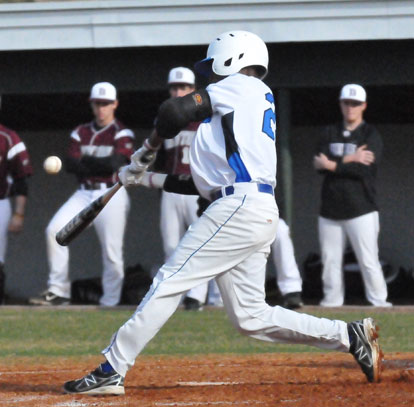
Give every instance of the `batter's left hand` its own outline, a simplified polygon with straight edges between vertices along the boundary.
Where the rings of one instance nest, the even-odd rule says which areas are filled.
[[[136,186],[140,185],[141,178],[142,178],[145,172],[140,172],[138,173],[134,171],[131,171],[131,163],[130,165],[124,166],[120,168],[118,175],[120,181],[124,187]]]
[[[22,231],[23,229],[24,220],[24,216],[19,214],[14,214],[11,219],[8,228],[8,230],[13,233],[18,233]]]

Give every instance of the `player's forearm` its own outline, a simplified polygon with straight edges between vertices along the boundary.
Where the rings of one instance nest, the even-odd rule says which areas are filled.
[[[327,172],[325,171],[335,172],[335,171],[337,167],[337,162],[333,160],[331,160],[323,153],[319,153],[321,154],[316,155],[313,160],[314,168],[318,171],[322,171]]]
[[[196,122],[201,121],[211,116],[213,112],[209,95],[205,88],[182,97],[175,98],[171,98],[162,103],[159,110],[156,122],[156,130],[159,137],[163,139],[169,139],[174,137],[191,122]]]
[[[88,168],[82,163],[81,162],[79,158],[70,157],[66,157],[64,166],[66,171],[69,173],[72,173],[78,176],[78,177],[82,177],[90,175],[90,172]]]
[[[350,162],[346,163],[342,161],[338,165],[336,170],[336,174],[343,176],[348,176],[348,177],[361,179],[368,176],[371,176],[376,169],[376,164],[367,165],[356,162]]]
[[[353,154],[349,154],[349,155],[344,156],[342,162],[345,164],[355,161],[355,158]]]
[[[28,186],[26,177],[21,177],[23,178],[14,179],[12,186],[11,193],[12,196],[18,196],[22,195],[23,196],[27,196],[28,192]]]
[[[148,139],[148,142],[150,146],[154,149],[159,149],[159,148],[162,144],[164,140],[163,138],[159,137],[157,131],[155,130],[153,130]]]
[[[333,172],[335,172],[337,168],[337,162],[332,160],[328,160],[326,163],[325,168],[325,170]]]
[[[163,174],[152,172],[145,172],[140,180],[139,184],[149,188],[162,189],[167,192],[170,192],[185,195],[199,195],[197,188],[196,188],[192,178],[190,175],[181,175]]]
[[[20,216],[24,217],[25,213],[27,198],[25,195],[17,195],[15,198],[14,211],[14,215]]]
[[[103,176],[110,175],[117,171],[120,167],[127,164],[128,160],[126,156],[119,154],[115,154],[108,157],[103,157],[83,156],[81,160],[81,164],[88,168],[90,175],[99,176]]]
[[[186,176],[182,175],[168,175],[164,183],[163,188],[166,192],[171,192],[180,194],[185,195],[200,195],[197,189],[191,176],[190,175]]]
[[[27,199],[25,195],[15,195],[15,201],[13,215],[10,220],[8,227],[9,232],[18,233],[22,231],[23,229],[25,213],[26,201]]]

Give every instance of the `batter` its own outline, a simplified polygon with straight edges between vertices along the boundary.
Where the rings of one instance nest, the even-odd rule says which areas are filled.
[[[275,109],[273,93],[261,80],[267,73],[268,53],[265,43],[254,34],[243,31],[231,31],[219,35],[209,46],[206,59],[196,64],[196,69],[209,75],[210,79],[216,81],[204,89],[181,98],[170,99],[160,106],[156,130],[161,140],[150,139],[132,156],[126,179],[140,178],[154,155],[154,151],[163,140],[174,136],[191,120],[205,120],[199,127],[190,152],[191,173],[197,189],[202,196],[213,201],[198,220],[192,224],[169,259],[159,270],[150,289],[133,315],[113,336],[109,346],[102,351],[107,361],[83,378],[65,383],[64,391],[68,393],[99,394],[124,394],[124,376],[146,344],[153,338],[177,308],[182,294],[197,285],[216,278],[228,317],[237,330],[254,338],[272,342],[306,344],[322,348],[352,353],[370,381],[378,381],[380,365],[380,355],[375,326],[371,318],[347,324],[343,321],[319,318],[278,307],[271,307],[265,301],[264,283],[266,263],[277,228],[278,212],[273,193],[276,182]]]

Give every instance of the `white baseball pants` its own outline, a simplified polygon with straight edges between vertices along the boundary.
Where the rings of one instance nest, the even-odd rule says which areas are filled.
[[[295,259],[293,243],[291,239],[289,227],[283,219],[279,218],[279,222],[277,228],[276,237],[272,245],[272,250],[273,260],[276,267],[276,274],[277,284],[282,295],[284,295],[295,292],[302,292],[302,279]]]
[[[271,244],[275,237],[278,218],[276,203],[272,195],[259,192],[254,184],[235,184],[235,194],[218,199],[205,212],[188,230],[175,251],[165,264],[159,270],[150,289],[133,315],[113,336],[110,345],[102,352],[116,371],[123,376],[135,364],[135,359],[145,346],[156,334],[178,307],[182,294],[193,287],[206,282],[216,277],[226,310],[232,323],[240,332],[258,339],[274,342],[306,344],[345,352],[349,350],[349,340],[346,322],[318,318],[288,310],[278,306],[272,307],[266,303],[264,287],[266,264]]]
[[[5,263],[5,258],[7,246],[8,236],[8,226],[11,218],[12,212],[11,206],[10,199],[6,198],[7,199],[0,199],[0,263]]]
[[[165,262],[169,258],[176,248],[190,225],[194,223],[198,218],[197,214],[198,208],[198,196],[178,194],[162,191],[161,202],[161,214],[160,225],[165,257]],[[185,296],[195,299],[203,304],[206,302],[207,294],[209,290],[209,283],[205,283],[197,286],[188,291]],[[214,305],[221,302],[219,291],[216,283],[213,280],[210,284],[210,290],[209,299]]]
[[[129,197],[125,188],[121,188],[113,197],[93,222],[102,250],[103,273],[102,277],[103,295],[100,299],[100,305],[107,306],[113,306],[118,304],[120,299],[124,274],[123,249],[123,241],[129,204]],[[94,190],[86,190],[78,189],[58,211],[54,216],[47,227],[46,232],[47,252],[50,271],[49,275],[48,286],[49,291],[61,297],[70,298],[70,292],[71,286],[69,278],[69,247],[59,245],[55,238],[57,232],[81,210],[103,194],[108,189]]]
[[[378,211],[375,211],[352,219],[338,221],[319,217],[318,222],[321,253],[323,266],[322,279],[324,296],[320,305],[329,307],[342,306],[344,302],[345,290],[343,271],[343,256],[348,237],[360,267],[365,289],[366,298],[373,306],[392,306],[387,300],[387,287],[379,259],[378,249],[379,219]]]

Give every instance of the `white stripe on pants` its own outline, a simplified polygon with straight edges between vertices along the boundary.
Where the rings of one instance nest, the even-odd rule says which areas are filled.
[[[317,318],[278,307],[270,307],[265,301],[264,285],[266,264],[271,244],[275,236],[278,218],[276,204],[272,195],[257,192],[245,195],[233,195],[216,200],[205,212],[201,218],[190,227],[171,257],[159,270],[149,291],[131,318],[115,333],[109,346],[102,352],[117,372],[124,376],[146,344],[151,340],[174,312],[179,304],[182,293],[197,285],[208,281],[215,277],[220,289],[224,304],[231,321],[240,332],[262,340],[283,343],[299,343],[343,351],[349,351],[349,339],[345,322]]]
[[[0,263],[4,264],[5,260],[5,256],[7,247],[8,233],[8,227],[11,217],[11,211],[12,213],[10,199],[6,198],[4,199],[0,199]]]
[[[102,211],[95,219],[93,223],[102,249],[103,273],[102,277],[103,295],[100,300],[100,304],[106,306],[113,306],[119,303],[121,293],[124,273],[123,250],[123,241],[127,215],[129,208],[129,198],[125,188],[121,188],[112,198]],[[46,229],[47,251],[50,270],[48,284],[48,290],[61,297],[70,298],[69,261],[69,247],[61,246],[56,242],[56,233],[81,210],[107,191],[103,190],[77,190],[53,217]]]
[[[366,298],[374,306],[390,306],[387,302],[387,288],[378,255],[379,214],[375,211],[352,219],[339,221],[319,217],[318,222],[320,243],[323,268],[322,276],[324,296],[321,306],[341,306],[344,302],[345,291],[344,278],[342,269],[344,252],[348,238],[356,256],[361,272],[364,283]]]

